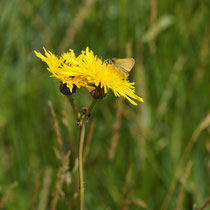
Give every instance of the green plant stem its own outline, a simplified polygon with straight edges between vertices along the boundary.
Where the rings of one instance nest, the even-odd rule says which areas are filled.
[[[80,129],[79,146],[78,158],[79,164],[78,166],[79,170],[79,182],[80,204],[80,210],[84,210],[84,189],[83,172],[83,147],[84,143],[85,129],[85,123],[83,120],[81,127],[80,125]]]
[[[85,127],[88,116],[91,112],[97,100],[95,99],[93,99],[88,109],[84,115],[80,115],[74,102],[74,99],[72,95],[69,95],[67,96],[69,101],[76,116],[76,117],[80,122],[80,129],[79,144],[78,159],[79,181],[79,188],[80,206],[80,210],[84,210],[84,189],[83,172],[83,149],[85,133]]]
[[[69,95],[67,96],[69,101],[76,116],[77,119],[79,114],[79,113],[75,104],[74,99],[72,95]]]
[[[79,147],[78,158],[79,166],[78,164],[79,172],[79,183],[80,205],[80,210],[84,210],[84,189],[83,172],[83,149],[85,133],[85,129],[86,121],[93,108],[96,103],[96,99],[93,99],[92,102],[89,107],[87,111],[81,120],[80,132],[79,141]]]
[[[86,119],[91,112],[96,103],[97,99],[95,99],[93,98],[91,103],[88,109],[85,114],[85,117]]]

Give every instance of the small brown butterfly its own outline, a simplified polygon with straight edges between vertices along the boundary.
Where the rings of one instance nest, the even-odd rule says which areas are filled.
[[[132,58],[123,58],[125,59],[112,58],[113,65],[118,69],[122,71],[124,73],[125,77],[128,77],[129,73],[132,69],[135,64],[135,60]]]

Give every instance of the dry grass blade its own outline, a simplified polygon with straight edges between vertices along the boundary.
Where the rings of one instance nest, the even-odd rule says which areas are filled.
[[[18,184],[19,183],[15,182],[14,183],[10,185],[10,186],[5,193],[6,194],[3,194],[2,198],[0,200],[0,208],[2,208],[6,205],[5,204],[7,201],[11,196],[11,194],[13,190]]]
[[[61,151],[63,154],[64,149],[62,140],[59,126],[56,116],[53,106],[51,101],[48,101],[49,106],[51,111],[51,113],[53,120],[54,124],[54,128],[56,133],[58,144]]]
[[[89,151],[91,141],[93,136],[93,132],[95,127],[96,119],[93,119],[91,123],[89,131],[86,142],[84,150],[83,161],[84,166],[86,161],[87,160],[87,156]]]
[[[116,150],[118,143],[120,132],[119,134],[121,119],[122,112],[123,110],[123,105],[124,99],[125,98],[121,97],[117,99],[116,104],[116,110],[114,122],[112,128],[112,132],[111,143],[108,155],[109,160],[111,161],[113,160],[115,156]]]
[[[150,3],[150,16],[149,20],[150,30],[153,28],[156,22],[157,16],[157,0],[151,0]],[[154,54],[156,51],[155,39],[152,39],[149,44],[151,52]]]
[[[74,146],[75,141],[74,140],[73,131],[69,121],[67,112],[66,111],[62,111],[62,122],[63,124],[66,128],[68,132],[69,136],[70,149],[73,157],[75,153],[75,151],[76,148]]]
[[[122,199],[121,210],[126,210],[128,209],[131,202],[129,196],[130,194],[134,184],[132,182],[131,184],[132,169],[132,165],[131,163],[126,173],[125,180],[124,184],[122,188]]]
[[[128,41],[127,45],[126,46],[126,57],[132,57],[132,48],[133,44],[132,46],[132,41]]]
[[[184,196],[184,191],[187,180],[191,172],[192,164],[192,162],[189,162],[186,168],[185,173],[182,180],[181,181],[181,185],[178,192],[178,196],[175,210],[181,210],[182,208],[182,203]]]
[[[181,56],[180,56],[174,66],[173,71],[170,76],[166,85],[165,91],[164,91],[160,101],[159,108],[158,106],[157,113],[159,118],[163,116],[167,111],[169,101],[172,96],[175,86],[176,83],[178,79],[178,76],[181,71],[182,70],[185,63],[185,57]]]
[[[135,75],[136,81],[135,80],[136,85],[136,88],[137,92],[141,93],[141,95],[145,101],[146,103],[147,99],[147,92],[146,82],[145,84],[146,79],[144,71],[143,58],[144,60],[142,51],[143,45],[141,41],[142,40],[138,40],[137,46],[136,49],[136,63]]]
[[[203,81],[203,78],[205,70],[207,70],[206,66],[208,62],[209,53],[210,45],[210,37],[209,30],[209,26],[207,23],[206,28],[206,29],[203,40],[200,52],[200,61],[199,66],[195,74],[194,81],[195,79],[195,84],[198,85]]]
[[[147,204],[142,200],[138,198],[133,198],[132,201],[133,204],[141,208],[147,208]]]
[[[72,207],[71,209],[73,210],[77,208],[77,198],[79,194],[78,192],[79,188],[79,184],[78,177],[77,175],[75,180],[74,184],[75,182],[74,188],[74,192],[72,198]],[[78,172],[78,158],[76,158],[74,164],[72,171],[72,174],[74,174]]]
[[[125,181],[122,190],[122,201],[121,210],[128,210],[130,205],[133,204],[141,208],[147,208],[147,207],[146,203],[142,200],[138,198],[135,197],[131,199],[130,196],[130,195],[135,183],[133,182],[132,181],[132,173],[133,169],[132,164],[131,164],[128,169],[125,177]]]
[[[199,209],[200,210],[204,210],[209,204],[210,206],[210,196],[206,201]]]
[[[47,206],[48,200],[48,198],[50,187],[51,182],[52,170],[51,168],[48,168],[45,170],[43,184],[42,189],[40,193],[40,199],[39,204],[37,209],[40,210],[45,210]]]
[[[42,171],[40,171],[35,185],[33,193],[32,201],[31,206],[31,210],[34,210],[36,205],[37,198],[38,192],[40,188],[42,173],[43,175]]]
[[[142,51],[143,47],[141,40],[138,40],[136,46],[136,53],[135,51],[136,58],[136,62],[134,74],[135,81],[136,87],[136,92],[143,98],[145,102],[140,104],[136,111],[132,114],[134,114],[133,117],[134,118],[132,126],[130,126],[130,130],[132,135],[137,141],[139,150],[139,154],[142,161],[142,166],[144,169],[144,166],[147,154],[146,145],[146,140],[148,132],[150,135],[151,131],[150,126],[151,119],[147,98],[148,93],[146,81],[144,66],[143,60],[144,60]]]
[[[195,203],[193,203],[193,209],[191,210],[196,210],[197,208],[197,204]]]
[[[76,158],[74,164],[72,171],[72,174],[76,173],[77,171],[78,173],[78,158]]]
[[[172,194],[175,188],[177,181],[178,178],[182,169],[191,150],[199,135],[202,131],[210,126],[210,112],[198,126],[194,132],[191,138],[186,147],[182,157],[178,165],[174,176],[171,182],[169,189],[162,206],[161,209],[162,210],[166,210]]]
[[[77,199],[79,195],[78,188],[79,190],[79,183],[78,178],[77,176],[76,183],[74,188],[74,192],[72,198],[72,205],[71,209],[73,210],[77,209]]]
[[[151,42],[151,40],[155,39],[161,32],[170,26],[174,23],[174,19],[173,16],[169,15],[165,15],[161,17],[156,21],[156,22],[142,37],[142,42],[145,43]]]
[[[73,42],[77,33],[82,27],[86,18],[89,14],[90,11],[94,4],[95,0],[84,0],[83,4],[80,8],[80,9],[74,19],[71,27],[67,30],[66,35],[61,44],[59,49],[62,51]]]
[[[120,134],[119,134],[121,119],[123,108],[124,99],[125,98],[121,97],[117,99],[116,104],[116,110],[114,122],[112,127],[112,131],[111,144],[108,153],[108,158],[111,162],[114,159],[117,147]],[[128,57],[132,57],[132,43],[133,42],[129,41],[126,46],[126,56]]]
[[[119,210],[128,210],[131,202],[129,198],[128,197],[127,195],[126,197],[124,197],[121,209]]]
[[[66,175],[67,172],[69,168],[69,162],[70,150],[66,155],[62,155],[61,157],[61,161],[62,165],[58,171],[57,176],[56,183],[51,204],[51,210],[56,210],[56,208],[57,202],[59,198],[61,195],[64,196],[64,194],[62,190],[63,185]]]
[[[132,165],[131,163],[128,169],[125,177],[125,181],[122,189],[122,194],[126,194],[126,193],[128,189],[131,184],[132,169]]]
[[[69,161],[70,151],[66,154],[64,154],[64,149],[62,140],[60,132],[59,126],[54,109],[52,103],[49,101],[48,103],[50,107],[51,112],[54,124],[54,127],[56,134],[59,148],[61,152],[61,155],[56,147],[54,150],[58,159],[62,161],[61,162],[62,166],[60,167],[58,171],[57,176],[55,187],[53,194],[53,197],[51,203],[51,210],[55,210],[56,209],[57,201],[59,200],[60,196],[64,196],[64,192],[62,191],[63,185],[64,182],[69,168]]]

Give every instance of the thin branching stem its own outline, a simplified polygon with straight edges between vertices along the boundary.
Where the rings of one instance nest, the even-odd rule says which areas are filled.
[[[69,101],[76,116],[76,118],[78,118],[78,114],[79,114],[78,110],[74,101],[74,99],[72,95],[67,95],[67,97]]]
[[[96,103],[97,99],[94,99],[94,97],[88,109],[85,114],[85,117],[86,119],[91,112]]]
[[[79,170],[79,179],[80,203],[80,210],[84,210],[84,189],[83,172],[83,149],[85,133],[85,129],[87,118],[90,116],[88,116],[91,112],[93,108],[96,103],[97,100],[95,99],[93,99],[88,109],[83,117],[82,116],[80,129],[79,144],[78,160],[79,162],[78,166]]]
[[[79,144],[78,159],[79,181],[79,188],[80,206],[80,210],[84,210],[84,189],[83,172],[83,151],[85,132],[85,128],[87,120],[97,100],[95,99],[93,99],[89,107],[86,112],[82,115],[80,115],[76,106],[72,95],[68,95],[68,98],[71,105],[76,116],[80,123],[78,124],[80,127]]]

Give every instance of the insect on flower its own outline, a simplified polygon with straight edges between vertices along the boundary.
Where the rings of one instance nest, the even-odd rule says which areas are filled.
[[[135,94],[135,89],[134,82],[130,82],[127,78],[129,74],[135,63],[135,60],[132,58],[127,58],[121,59],[113,58],[112,60],[108,60],[104,61],[96,56],[94,54],[88,47],[78,56],[75,55],[73,50],[70,49],[68,53],[65,53],[60,56],[56,56],[49,51],[44,48],[44,56],[39,52],[35,52],[36,56],[40,58],[42,61],[46,62],[48,66],[47,70],[49,70],[52,74],[51,76],[55,77],[61,81],[70,90],[70,94],[74,93],[74,87],[78,88],[84,87],[88,89],[88,90],[95,99],[102,99],[107,94],[109,89],[111,89],[116,97],[122,96],[126,98],[128,101],[134,105],[138,105],[134,100],[144,102],[143,99]]]
[[[135,63],[135,60],[132,58],[125,58],[123,59],[113,58],[111,59],[113,64],[115,67],[123,72],[125,77],[128,77],[129,75],[129,73],[132,69]]]

